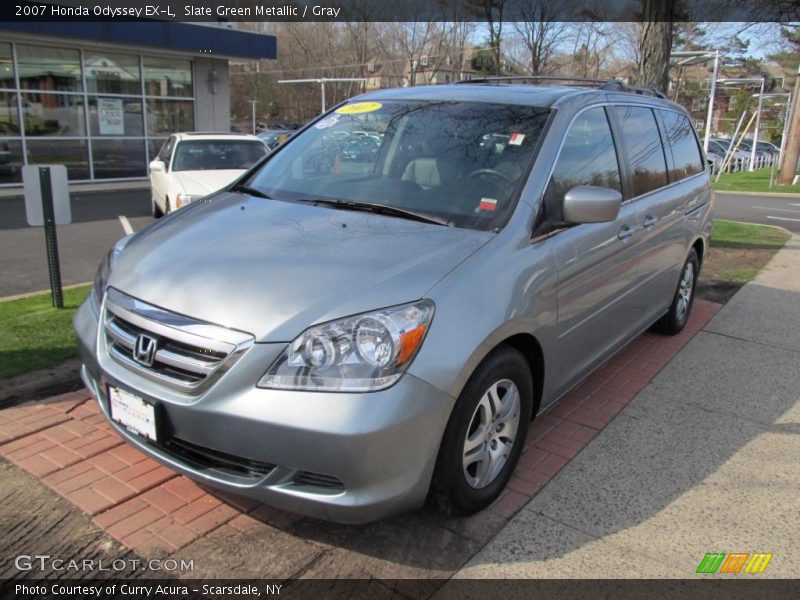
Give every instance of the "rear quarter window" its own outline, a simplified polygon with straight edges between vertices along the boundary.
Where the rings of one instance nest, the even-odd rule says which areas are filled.
[[[671,181],[678,181],[704,171],[704,164],[698,141],[689,119],[682,115],[673,111],[661,110],[660,114],[664,124],[666,139],[673,158],[673,164],[669,173]]]

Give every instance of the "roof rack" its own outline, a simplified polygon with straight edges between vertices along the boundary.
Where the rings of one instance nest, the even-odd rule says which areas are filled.
[[[612,79],[598,79],[574,77],[550,76],[495,76],[459,81],[455,83],[460,84],[505,83],[517,83],[529,81],[533,83],[564,82],[573,85],[579,85],[598,88],[607,91],[626,92],[666,99],[665,95],[654,88],[629,85],[620,80]]]

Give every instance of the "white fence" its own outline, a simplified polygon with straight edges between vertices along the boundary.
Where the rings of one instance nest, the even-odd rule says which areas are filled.
[[[730,160],[723,172],[730,173],[745,171],[749,171],[750,161],[750,155],[745,158],[734,158]],[[778,156],[773,154],[767,154],[760,156],[756,156],[754,165],[755,169],[769,168],[778,162]],[[714,162],[712,166],[712,173],[716,174],[722,165],[720,162]]]

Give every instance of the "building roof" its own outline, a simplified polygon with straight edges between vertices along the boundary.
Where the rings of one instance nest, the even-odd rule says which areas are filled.
[[[177,22],[151,21],[146,22],[124,21],[89,22],[77,21],[60,22],[38,21],[0,21],[0,33],[16,33],[115,45],[130,46],[221,58],[258,59],[275,59],[277,55],[276,37],[215,26],[201,25]]]

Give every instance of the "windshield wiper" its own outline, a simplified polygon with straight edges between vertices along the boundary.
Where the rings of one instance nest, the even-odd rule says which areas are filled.
[[[389,216],[393,216],[428,223],[446,226],[451,225],[449,220],[410,210],[377,203],[361,202],[320,198],[301,198],[294,201],[310,203],[317,205],[323,205],[344,210],[349,210],[362,211]]]
[[[233,191],[241,192],[247,194],[258,197],[266,199],[272,199],[270,196],[258,189],[248,185],[244,184],[237,184],[229,188]]]

